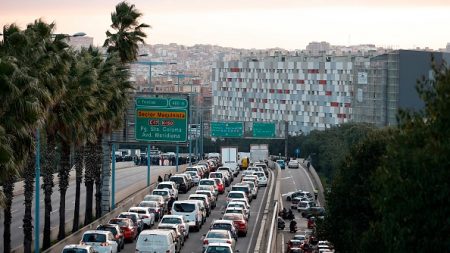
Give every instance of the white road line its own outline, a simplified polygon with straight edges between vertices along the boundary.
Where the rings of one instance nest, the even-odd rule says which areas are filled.
[[[254,236],[255,234],[254,235],[257,226],[255,224],[252,231],[251,235],[253,235],[249,242],[249,244],[247,248],[246,252],[251,252],[249,251],[252,244],[253,239],[257,237],[258,236]],[[261,210],[263,207],[263,201],[261,201],[257,216],[255,222],[256,223],[258,222],[260,214],[261,214]],[[263,199],[266,194],[268,190],[268,187],[265,187],[264,193],[263,195]],[[271,172],[272,173],[272,177],[270,178],[273,178],[273,173]],[[272,184],[271,186],[272,188],[273,182],[270,183]]]
[[[309,174],[303,166],[301,166],[307,176],[308,179],[311,185],[313,190],[316,189],[309,175]],[[321,206],[319,199],[317,199],[318,206]]]
[[[284,238],[284,233],[281,233],[281,237],[282,247],[282,251],[280,252],[285,252],[285,248],[284,247],[285,243]]]

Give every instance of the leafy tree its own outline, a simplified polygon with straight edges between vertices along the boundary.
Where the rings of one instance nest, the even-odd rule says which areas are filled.
[[[372,132],[362,141],[359,144],[352,146],[344,161],[337,169],[336,175],[332,183],[332,191],[327,194],[327,213],[324,223],[318,224],[319,230],[323,230],[322,235],[333,243],[338,251],[343,252],[377,252],[380,248],[362,250],[361,241],[362,236],[369,230],[370,223],[376,219],[374,209],[370,200],[370,194],[375,190],[372,180],[373,175],[380,164],[386,152],[386,147],[391,135],[391,131],[386,129]]]
[[[450,130],[450,70],[443,65],[438,67],[433,65],[434,79],[430,80],[421,79],[418,84],[418,92],[425,104],[424,112],[416,113],[402,111],[399,116],[399,132],[389,144],[387,149],[386,162],[379,169],[374,180],[378,188],[373,195],[375,209],[382,219],[374,225],[375,233],[380,234],[386,248],[385,252],[411,252],[448,251],[450,247],[450,241],[447,237],[450,233],[450,221],[448,217],[450,210],[450,169]]]
[[[119,53],[120,58],[123,63],[128,63],[136,60],[138,55],[138,43],[144,43],[144,40],[147,36],[143,29],[151,26],[144,23],[139,24],[138,19],[143,15],[136,9],[134,4],[129,4],[126,2],[121,2],[116,5],[115,10],[111,15],[112,22],[111,26],[117,33],[106,32],[106,39],[103,46],[108,48],[108,53],[116,52]]]

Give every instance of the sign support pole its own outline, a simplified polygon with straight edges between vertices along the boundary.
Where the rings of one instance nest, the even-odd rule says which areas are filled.
[[[178,174],[179,168],[179,161],[178,163],[179,159],[179,147],[180,146],[176,145],[176,171]]]
[[[151,159],[150,154],[150,144],[148,144],[147,147],[147,187],[151,186],[150,185],[150,166],[151,162],[150,157]]]
[[[111,178],[112,182],[111,199],[111,210],[115,209],[115,172],[116,166],[115,149],[115,145],[113,142],[112,147],[112,173]]]

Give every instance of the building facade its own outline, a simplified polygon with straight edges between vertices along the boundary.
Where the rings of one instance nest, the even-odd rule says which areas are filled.
[[[388,53],[378,54],[374,50],[373,54],[352,54],[340,56],[319,55],[321,56],[308,55],[264,57],[259,59],[246,58],[236,61],[219,61],[214,64],[212,70],[212,121],[234,121],[253,122],[257,121],[281,123],[287,122],[290,136],[315,130],[321,130],[347,122],[367,122],[379,126],[397,125],[397,114],[399,109],[419,110],[424,106],[416,91],[417,80],[422,77],[431,78],[431,55],[437,62],[448,61],[448,53],[420,51],[396,50]]]

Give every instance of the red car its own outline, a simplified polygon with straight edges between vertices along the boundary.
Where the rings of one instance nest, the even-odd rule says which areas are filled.
[[[218,187],[218,191],[221,195],[222,194],[225,192],[225,186],[221,178],[214,178],[215,182],[216,181]]]
[[[287,244],[287,247],[286,252],[289,253],[301,253],[303,252],[302,245],[302,241],[298,240],[291,239]]]
[[[224,214],[222,219],[225,220],[232,220],[238,232],[238,234],[245,236],[246,236],[248,228],[248,224],[246,220],[245,219],[244,215],[240,214],[232,213],[228,213]]]
[[[123,232],[125,241],[132,242],[134,241],[138,234],[138,228],[132,220],[128,218],[114,218],[109,221],[110,224],[118,224]]]
[[[307,222],[307,228],[309,229],[313,229],[315,226],[315,219],[312,217],[308,219]]]

